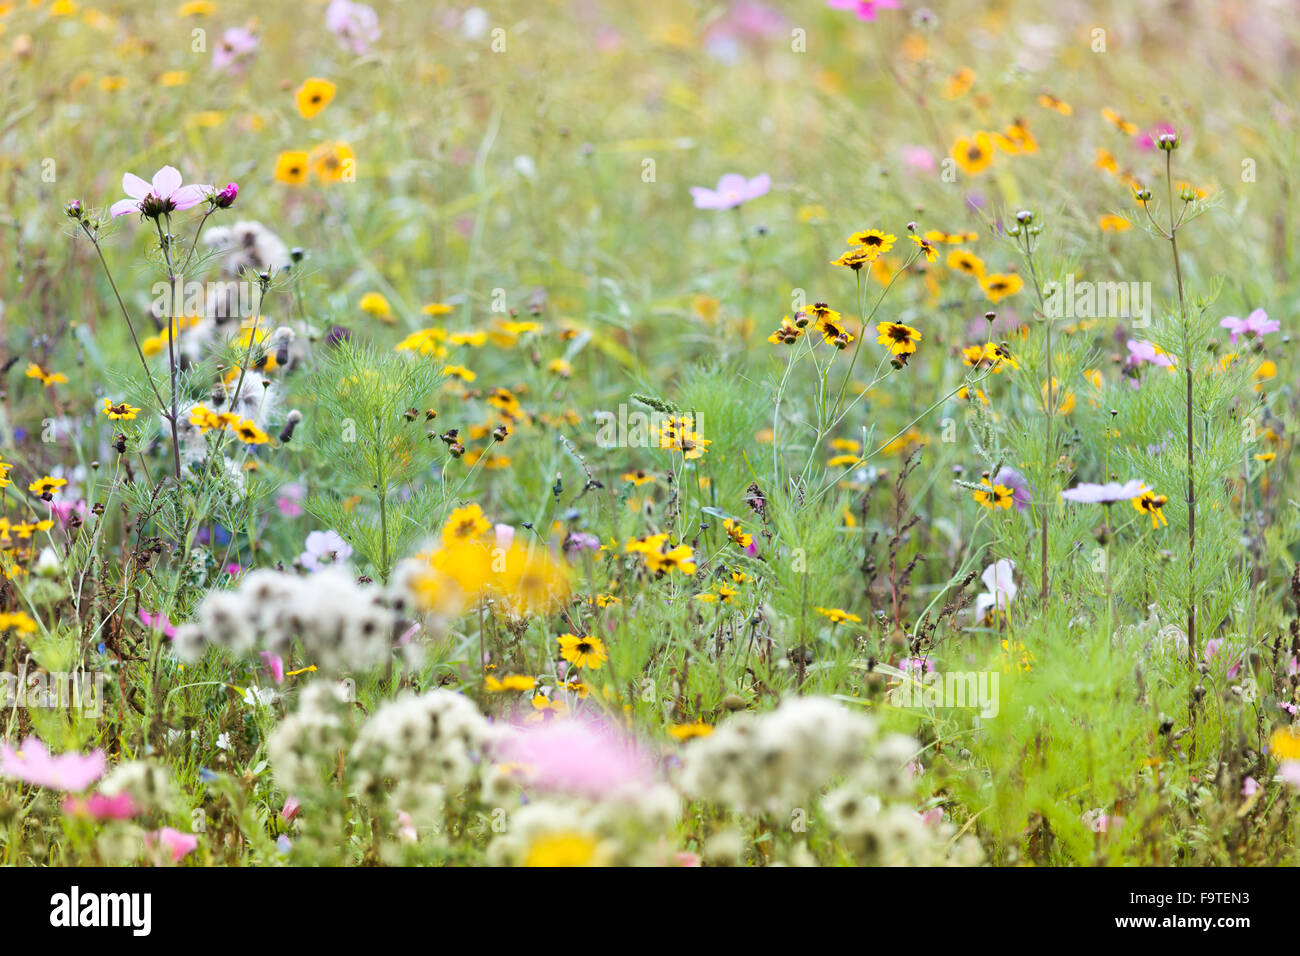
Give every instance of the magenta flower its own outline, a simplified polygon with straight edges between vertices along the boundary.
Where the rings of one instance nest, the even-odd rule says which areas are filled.
[[[304,512],[300,503],[305,495],[302,485],[295,483],[290,483],[283,486],[281,490],[281,495],[276,502],[277,508],[283,517],[294,518],[301,516]]]
[[[903,147],[901,153],[904,164],[912,171],[925,174],[932,173],[937,169],[937,161],[932,151],[923,146],[912,145]]]
[[[124,792],[113,797],[108,797],[97,793],[84,797],[69,795],[64,802],[64,812],[70,815],[88,817],[98,820],[129,820],[141,813],[141,808],[137,807],[129,794]]]
[[[326,27],[339,38],[340,43],[358,55],[366,54],[379,35],[378,16],[374,9],[368,6],[346,0],[332,0],[326,10]]]
[[[297,816],[301,808],[300,802],[295,797],[287,797],[279,815],[282,821],[289,824]]]
[[[259,655],[271,677],[277,685],[283,682],[285,674],[283,659],[280,655],[265,651],[260,651]]]
[[[146,846],[151,848],[157,844],[161,844],[169,853],[173,862],[178,862],[198,847],[198,838],[194,835],[181,832],[171,827],[163,827],[162,829],[146,835]]]
[[[1229,330],[1231,343],[1235,345],[1239,336],[1243,336],[1247,338],[1261,337],[1268,333],[1279,331],[1281,327],[1279,321],[1269,319],[1264,309],[1254,309],[1245,320],[1231,315],[1220,320],[1219,326]]]
[[[219,191],[213,193],[212,198],[214,208],[225,209],[231,207],[238,196],[239,188],[237,183],[231,182]]]
[[[259,41],[255,34],[243,27],[231,27],[225,31],[220,42],[214,51],[212,64],[215,69],[221,71],[238,72],[257,49]]]
[[[102,776],[105,768],[105,754],[101,749],[84,756],[74,753],[66,753],[57,757],[52,756],[42,742],[33,736],[28,736],[17,751],[6,745],[0,745],[0,776],[66,792],[82,791]]]
[[[592,719],[575,718],[553,721],[527,728],[514,728],[499,746],[503,760],[528,764],[531,785],[541,790],[555,791],[596,798],[622,791],[644,789],[652,780],[652,766],[647,757],[629,740],[612,727]]]
[[[828,0],[828,6],[834,9],[853,10],[861,21],[871,22],[876,19],[878,11],[889,9],[893,10],[901,9],[901,3],[897,0]]]
[[[146,627],[163,633],[167,638],[174,638],[176,632],[174,626],[167,616],[161,612],[152,612],[141,609],[138,613],[141,621]]]
[[[1143,481],[1133,480],[1124,483],[1112,482],[1105,484],[1080,483],[1074,487],[1061,492],[1061,497],[1067,500],[1084,503],[1097,503],[1110,504],[1139,497],[1148,490]]]
[[[716,191],[705,187],[691,187],[690,191],[697,209],[718,210],[734,208],[746,202],[764,196],[771,188],[770,176],[765,173],[748,180],[741,174],[731,173],[725,175],[720,179]]]
[[[204,201],[214,191],[210,185],[196,185],[182,186],[181,173],[171,166],[164,166],[155,173],[151,183],[131,173],[123,174],[122,187],[128,198],[120,200],[111,206],[110,213],[114,217],[136,212],[155,219],[171,212],[190,208]]]
[[[1206,664],[1210,665],[1218,658],[1222,657],[1227,663],[1226,677],[1231,679],[1237,676],[1241,668],[1241,657],[1237,649],[1229,645],[1225,646],[1224,639],[1214,638],[1206,642],[1203,655]]]

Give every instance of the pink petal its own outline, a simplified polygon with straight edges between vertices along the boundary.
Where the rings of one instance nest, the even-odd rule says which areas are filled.
[[[213,187],[209,185],[189,185],[175,190],[171,195],[172,202],[178,210],[188,209],[204,201],[208,195],[213,192]]]
[[[154,193],[160,198],[166,198],[171,197],[173,193],[181,187],[182,177],[178,170],[171,166],[164,166],[154,174],[152,184]]]
[[[123,199],[114,203],[110,208],[110,212],[113,217],[129,214],[139,210],[140,200],[136,199]]]
[[[126,195],[134,199],[139,200],[143,199],[150,193],[152,188],[150,183],[135,175],[129,172],[124,174],[122,182],[122,188]]]

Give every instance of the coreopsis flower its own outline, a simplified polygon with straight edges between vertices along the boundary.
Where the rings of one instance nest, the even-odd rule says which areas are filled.
[[[253,421],[249,419],[242,419],[230,426],[232,431],[239,440],[246,444],[267,444],[270,440],[269,436]]]
[[[484,689],[488,692],[493,693],[529,691],[534,689],[536,682],[533,677],[522,675],[507,675],[501,678],[489,675],[485,678]]]
[[[35,620],[22,611],[0,612],[0,633],[12,630],[22,634],[33,634],[39,629]]]
[[[1281,327],[1280,321],[1269,319],[1264,309],[1255,309],[1244,319],[1234,316],[1229,316],[1220,320],[1219,326],[1229,330],[1231,344],[1235,345],[1239,336],[1249,339],[1260,337],[1266,334],[1279,331]]]
[[[686,416],[675,416],[667,419],[661,423],[659,435],[659,448],[680,451],[686,460],[694,460],[703,456],[707,451],[707,446],[711,444],[711,440],[706,439],[695,429],[694,420]]]
[[[847,238],[846,244],[852,247],[864,247],[867,251],[871,261],[888,252],[893,246],[896,240],[895,236],[876,229],[870,229],[854,233]]]
[[[67,480],[63,478],[57,478],[49,476],[45,476],[29,484],[29,491],[32,493],[42,497],[51,496],[67,485]]]
[[[301,150],[288,150],[280,153],[277,158],[274,175],[278,181],[291,185],[298,186],[306,183],[310,167],[308,153]]]
[[[479,539],[493,528],[478,504],[473,503],[454,510],[444,524],[441,534],[441,538],[445,546],[451,546],[462,541]]]
[[[110,399],[106,398],[104,400],[103,414],[112,420],[123,420],[128,421],[136,418],[141,409],[130,405],[126,403],[113,404]]]
[[[1135,135],[1138,131],[1137,125],[1125,119],[1113,109],[1108,107],[1102,109],[1101,114],[1103,118],[1127,135]]]
[[[973,499],[982,506],[990,510],[1001,508],[1005,510],[1011,508],[1014,503],[1014,490],[1009,486],[1002,484],[995,484],[986,477],[981,479],[980,483],[983,487],[973,492]]]
[[[359,303],[360,309],[368,315],[390,324],[394,321],[393,309],[385,296],[378,292],[372,292],[365,293]]]
[[[1000,373],[1005,365],[1018,370],[1019,364],[1005,344],[992,342],[981,345],[973,345],[962,350],[964,365],[975,368],[987,367],[996,373]]]
[[[1040,392],[1045,407],[1050,402],[1055,413],[1059,415],[1069,415],[1076,406],[1076,398],[1074,392],[1066,391],[1062,394],[1060,382],[1054,377],[1049,384],[1046,380],[1042,385]]]
[[[25,374],[27,378],[39,379],[44,387],[50,387],[56,384],[63,384],[68,382],[67,377],[61,373],[52,373],[47,371],[35,362],[28,364]]]
[[[990,301],[995,303],[1019,292],[1023,287],[1023,281],[1017,274],[991,274],[984,277],[979,281]]]
[[[412,351],[420,355],[431,356],[435,358],[443,358],[448,354],[446,349],[440,343],[447,339],[447,333],[441,328],[429,328],[414,332],[407,336],[395,347],[395,351]]]
[[[758,552],[752,535],[744,531],[737,521],[727,518],[724,522],[724,530],[731,542],[752,556]]]
[[[838,608],[834,608],[814,607],[815,611],[830,620],[832,624],[849,623],[861,623],[861,618],[857,615]]]
[[[666,573],[676,570],[686,574],[695,574],[696,566],[693,549],[686,545],[679,545],[666,551],[658,550],[647,550],[644,555],[646,566],[650,571],[657,573]]]
[[[336,91],[336,84],[326,79],[313,77],[306,80],[295,94],[296,105],[301,115],[307,119],[311,119],[322,111],[334,98]]]
[[[197,405],[190,411],[189,422],[197,427],[202,434],[210,430],[224,427],[222,421],[218,415],[202,405]]]
[[[857,246],[843,253],[836,259],[830,260],[832,264],[850,268],[856,271],[870,264],[875,260],[876,256],[872,251],[865,246]]]
[[[1098,226],[1101,231],[1106,232],[1118,232],[1125,231],[1132,228],[1132,224],[1122,216],[1111,214],[1107,214],[1098,217]]]
[[[914,244],[920,249],[928,262],[934,263],[938,258],[939,253],[933,242],[927,238],[919,237],[915,235],[908,236]]]
[[[734,208],[766,194],[771,188],[770,176],[765,173],[748,180],[743,175],[732,173],[722,176],[716,189],[696,186],[690,189],[696,209],[717,210]]]
[[[695,738],[709,736],[713,731],[713,727],[700,720],[693,723],[672,725],[667,729],[670,735],[680,742]]]
[[[1000,134],[994,134],[993,138],[998,148],[1010,154],[1031,154],[1037,152],[1039,146],[1023,120],[1017,119]]]
[[[122,187],[128,198],[117,201],[110,208],[111,216],[116,217],[138,211],[142,216],[156,219],[171,212],[188,209],[204,201],[213,191],[212,185],[195,185],[183,186],[180,172],[171,166],[164,166],[153,175],[152,183],[130,173],[123,174]]]
[[[609,657],[601,639],[592,636],[581,636],[567,632],[558,638],[562,658],[578,668],[597,670]]]
[[[794,345],[803,334],[803,329],[799,328],[788,316],[783,316],[780,327],[768,336],[768,341],[773,344]]]
[[[1163,515],[1162,510],[1168,499],[1163,495],[1156,495],[1153,491],[1147,490],[1140,495],[1131,499],[1132,506],[1139,512],[1150,516],[1153,529],[1158,529],[1162,524],[1167,526],[1168,522]]]
[[[979,279],[983,278],[985,274],[985,265],[979,257],[966,250],[953,250],[948,255],[947,264],[950,269],[961,272]]]
[[[922,339],[922,334],[916,329],[902,323],[892,322],[882,322],[877,325],[878,343],[888,346],[890,354],[894,356],[908,356],[916,352],[917,344]]]
[[[1072,115],[1072,107],[1067,103],[1050,93],[1044,92],[1038,96],[1038,103],[1045,108],[1053,110],[1063,115],[1068,116]]]
[[[422,306],[421,312],[428,315],[435,316],[450,314],[454,311],[454,307],[450,304],[439,302],[431,302]]]
[[[331,185],[343,182],[356,181],[356,156],[349,144],[343,141],[331,141],[319,145],[312,150],[308,157],[313,172],[323,184]]]
[[[824,341],[828,344],[834,345],[838,350],[843,350],[856,338],[845,329],[839,320],[839,313],[828,309],[817,321],[816,327],[822,335]]]
[[[941,94],[945,100],[956,100],[965,96],[974,84],[976,77],[975,71],[967,67],[963,67],[947,79]]]
[[[993,156],[993,141],[987,132],[978,132],[969,138],[959,138],[955,143],[951,152],[952,157],[968,175],[976,175],[984,171],[991,164]]]

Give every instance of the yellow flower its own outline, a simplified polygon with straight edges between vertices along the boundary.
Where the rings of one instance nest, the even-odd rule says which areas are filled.
[[[447,334],[444,330],[437,328],[429,328],[413,332],[396,345],[396,351],[413,351],[420,355],[431,356],[435,358],[441,358],[447,356],[447,350],[439,344],[447,338]]]
[[[1131,136],[1138,132],[1138,128],[1136,124],[1128,121],[1121,116],[1114,110],[1108,107],[1102,109],[1101,114],[1103,118],[1114,125],[1124,133]]]
[[[318,78],[308,78],[296,92],[296,101],[299,111],[304,118],[311,119],[327,106],[334,97],[336,90],[335,84],[326,79]]]
[[[159,76],[158,81],[161,86],[168,87],[173,87],[183,85],[187,83],[189,79],[189,75],[188,71],[182,70],[173,70],[171,71],[166,71]]]
[[[1068,116],[1072,115],[1072,107],[1068,104],[1050,93],[1044,92],[1038,96],[1038,103],[1045,108],[1052,109],[1063,115]]]
[[[1270,751],[1276,759],[1283,761],[1300,760],[1300,733],[1290,727],[1278,727],[1270,736]]]
[[[189,0],[189,2],[183,3],[178,12],[178,16],[184,18],[191,17],[210,16],[216,12],[216,4],[208,0]]]
[[[361,299],[359,303],[361,310],[371,316],[387,323],[391,323],[394,319],[392,309],[386,297],[378,292],[368,292]]]
[[[524,867],[541,867],[548,868],[601,866],[605,855],[600,852],[599,845],[593,837],[572,831],[563,831],[543,834],[534,839],[524,854],[523,863]]]
[[[489,692],[528,691],[533,689],[536,683],[534,678],[523,675],[508,675],[501,679],[491,676],[485,677],[485,690]]]
[[[1099,228],[1103,231],[1121,232],[1131,228],[1131,223],[1121,216],[1110,214],[1099,216],[1098,223]]]
[[[1059,379],[1053,378],[1051,382],[1051,401],[1054,406],[1055,413],[1059,415],[1069,415],[1075,407],[1076,399],[1073,392],[1067,390],[1062,396]],[[1049,391],[1048,384],[1045,380],[1040,390],[1045,407],[1047,405]]]
[[[904,355],[910,355],[916,352],[917,344],[923,336],[918,330],[902,323],[890,322],[882,322],[877,325],[878,338],[877,342],[888,346],[891,355],[897,356]]]
[[[1011,509],[1014,499],[1014,492],[1012,488],[999,484],[994,486],[987,477],[980,480],[985,489],[973,491],[974,500],[989,510],[993,510],[997,508]]]
[[[39,365],[35,363],[30,363],[25,372],[27,378],[39,379],[46,388],[56,384],[68,383],[67,377],[61,373],[51,373],[46,371]]]
[[[298,150],[282,151],[277,158],[274,176],[278,181],[295,186],[302,185],[307,181],[309,166],[308,155],[306,151]]]
[[[572,365],[567,361],[561,358],[557,358],[550,361],[547,366],[547,371],[564,378],[568,378],[572,373]]]
[[[705,439],[695,430],[693,420],[685,416],[678,416],[667,419],[660,425],[659,448],[680,451],[686,460],[694,460],[703,456],[707,451],[707,446],[711,444],[711,440]]]
[[[982,279],[985,274],[985,266],[982,260],[974,254],[964,250],[954,250],[948,254],[947,262],[948,268]]]
[[[861,618],[856,615],[838,608],[834,608],[814,607],[816,612],[828,618],[834,624],[838,624],[844,622],[861,623]]]
[[[269,436],[250,419],[242,419],[233,425],[232,429],[237,438],[246,444],[264,444],[270,441]]]
[[[29,491],[34,494],[41,496],[52,495],[67,485],[67,480],[62,478],[56,478],[49,476],[45,476],[33,482],[29,486]]]
[[[441,538],[444,544],[450,546],[462,541],[478,539],[487,534],[493,526],[484,515],[479,504],[472,503],[466,506],[454,510],[446,521],[441,532]]]
[[[1023,280],[1016,274],[990,274],[981,279],[981,286],[990,300],[996,303],[1002,299],[1018,293],[1023,287]]]
[[[134,420],[141,409],[136,407],[131,406],[125,402],[115,405],[106,397],[104,401],[103,414],[113,420]]]
[[[1141,495],[1132,499],[1131,502],[1134,508],[1141,513],[1150,515],[1153,529],[1156,529],[1162,525],[1168,526],[1167,519],[1163,516],[1162,509],[1167,502],[1167,497],[1163,495],[1157,495],[1149,489]]]
[[[311,151],[308,158],[313,171],[321,182],[330,185],[342,182],[355,182],[357,165],[355,154],[348,143],[341,141],[333,141],[320,144]]]
[[[908,236],[914,244],[921,250],[927,261],[933,263],[938,259],[939,252],[931,240],[913,235]]]
[[[873,261],[891,249],[896,240],[895,236],[876,229],[869,229],[852,234],[845,242],[849,245],[855,247],[861,247],[866,249],[869,260]]]
[[[6,613],[0,613],[0,632],[11,630],[26,634],[34,633],[38,628],[35,621],[25,613],[20,611]]]
[[[434,316],[453,313],[454,309],[451,305],[439,302],[425,304],[421,310],[424,314]]]
[[[976,175],[984,171],[991,163],[993,155],[993,145],[989,133],[977,132],[970,139],[962,138],[957,140],[952,149],[951,155],[968,175]]]
[[[581,636],[570,633],[566,633],[558,638],[562,658],[578,668],[597,670],[609,658],[601,639],[592,636]]]
[[[669,734],[679,741],[683,741],[694,738],[707,736],[713,733],[713,728],[701,720],[693,723],[672,725],[669,729]]]
[[[955,100],[965,96],[972,86],[976,78],[974,71],[964,67],[949,77],[945,84],[942,95],[945,100]]]

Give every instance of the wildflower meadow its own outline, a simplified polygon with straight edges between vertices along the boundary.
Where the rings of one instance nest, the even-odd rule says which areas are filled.
[[[10,0],[0,13],[0,863],[15,867],[735,866],[1250,867],[1300,863],[1300,490],[1290,470],[1297,426],[1297,153],[1300,8],[1294,0],[720,0],[716,2],[313,0]]]

